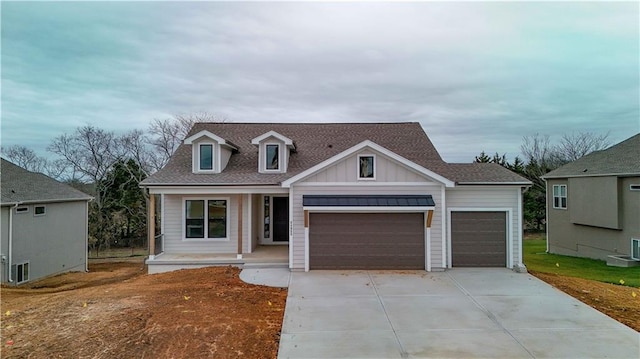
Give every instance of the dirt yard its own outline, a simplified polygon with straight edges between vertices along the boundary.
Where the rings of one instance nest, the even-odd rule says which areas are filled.
[[[90,266],[90,273],[71,273],[55,277],[20,288],[1,288],[1,358],[157,358],[227,358],[243,356],[249,358],[276,358],[287,293],[286,289],[257,286],[244,283],[239,278],[239,269],[230,267],[215,267],[145,276],[141,261],[121,263],[98,263]]]
[[[246,284],[239,279],[239,270],[231,267],[216,267],[152,275],[146,275],[140,260],[132,262],[104,262],[92,264],[89,273],[70,273],[18,288],[1,288],[1,358],[152,358],[157,357],[180,358],[227,358],[243,356],[249,358],[276,358],[287,293],[286,289],[263,287]],[[548,274],[532,273],[534,275],[640,332],[640,289]]]
[[[640,332],[640,289],[620,285],[616,285],[584,279],[568,277],[551,274],[531,272],[531,274],[548,283],[588,305],[632,328]]]

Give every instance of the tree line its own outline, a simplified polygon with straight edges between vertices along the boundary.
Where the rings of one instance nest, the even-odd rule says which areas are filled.
[[[154,119],[146,130],[133,130],[120,134],[89,125],[76,128],[73,132],[63,134],[53,139],[46,149],[53,155],[49,158],[37,155],[33,150],[21,145],[15,145],[2,149],[2,157],[30,171],[45,174],[93,196],[94,200],[89,203],[89,249],[98,252],[115,245],[122,246],[140,246],[146,244],[148,194],[138,186],[141,181],[165,165],[195,122],[208,122],[225,120],[206,113],[163,119]]]
[[[600,135],[589,132],[578,132],[563,135],[557,144],[552,144],[549,136],[537,134],[523,137],[520,149],[524,159],[516,156],[512,163],[506,160],[506,154],[500,155],[496,153],[491,157],[483,151],[475,157],[474,162],[485,163],[496,163],[528,179],[533,185],[523,194],[523,217],[526,230],[541,231],[545,229],[546,221],[546,186],[544,181],[541,177],[551,171],[560,167],[565,164],[576,160],[592,152],[607,148],[610,144],[608,134]]]

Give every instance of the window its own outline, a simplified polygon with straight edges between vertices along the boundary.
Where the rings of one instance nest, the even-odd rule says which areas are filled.
[[[374,162],[375,157],[372,155],[359,155],[358,158],[358,179],[375,179],[375,175],[374,168],[375,160]]]
[[[12,265],[12,277],[16,282],[16,284],[20,284],[28,281],[29,279],[29,262],[23,262],[25,263],[21,263]]]
[[[34,209],[34,216],[44,216],[46,213],[46,207],[44,206],[35,206]]]
[[[270,197],[268,196],[264,196],[264,238],[270,238]]]
[[[267,144],[266,147],[266,167],[265,165],[266,170],[278,170],[279,168],[279,145],[275,144]]]
[[[199,147],[199,170],[213,170],[213,144],[201,144]]]
[[[640,260],[640,239],[638,239],[632,238],[631,243],[632,246],[631,251],[631,258],[635,260]]]
[[[553,185],[553,208],[560,209],[566,209],[567,207],[567,185]]]
[[[208,239],[220,239],[227,238],[227,200],[185,200],[185,237],[193,239],[195,238]]]
[[[19,207],[15,208],[15,212],[18,213],[25,213],[29,212],[29,207],[25,206],[21,206],[23,207]]]

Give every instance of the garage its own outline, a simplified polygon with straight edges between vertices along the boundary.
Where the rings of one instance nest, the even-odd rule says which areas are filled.
[[[451,233],[452,267],[506,267],[507,261],[507,213],[503,211],[488,211],[476,212],[455,211],[451,213]]]
[[[425,269],[424,221],[423,213],[310,213],[309,251],[310,269]]]
[[[305,212],[308,217],[308,261],[310,269],[425,269],[425,213],[433,209],[435,205],[431,196],[427,195],[417,196],[395,196],[391,195],[365,196],[332,196],[304,195],[303,200]]]

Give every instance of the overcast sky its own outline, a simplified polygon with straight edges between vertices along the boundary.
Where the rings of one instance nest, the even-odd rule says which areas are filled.
[[[88,124],[116,131],[147,128],[152,119],[205,111],[235,122],[420,122],[445,160],[452,162],[470,162],[482,150],[516,156],[523,136],[538,132],[558,139],[561,134],[582,131],[609,133],[611,142],[616,143],[640,131],[639,2],[558,3],[550,2],[305,3],[151,2],[11,3],[2,1],[2,145],[24,144],[44,156],[51,138]]]

